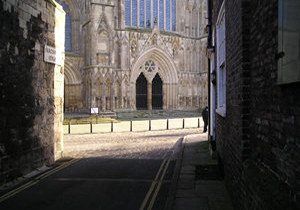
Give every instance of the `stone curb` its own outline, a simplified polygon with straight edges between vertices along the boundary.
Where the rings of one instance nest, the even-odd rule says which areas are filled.
[[[183,156],[184,152],[186,135],[179,140],[180,141],[180,145],[179,146],[180,150],[178,153],[178,158],[174,169],[174,173],[172,179],[171,185],[168,198],[165,206],[164,210],[170,210],[172,209],[176,194],[177,186],[179,178],[182,165]]]
[[[47,166],[45,165],[39,168],[38,168],[31,172],[23,176],[16,179],[1,186],[0,187],[0,197],[13,190],[23,185],[37,177],[47,172],[56,168],[66,161],[68,161],[72,159],[73,158],[63,158],[58,160],[50,166]]]

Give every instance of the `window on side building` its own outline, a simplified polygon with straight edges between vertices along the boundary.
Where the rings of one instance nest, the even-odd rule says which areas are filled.
[[[279,20],[278,23],[278,78],[278,84],[285,84],[297,82],[300,82],[300,20],[300,0],[279,0],[278,3]]]
[[[216,27],[216,37],[217,63],[216,67],[217,71],[217,108],[216,112],[225,118],[226,114],[226,44],[225,39],[226,41],[225,32],[226,31],[225,24],[225,7],[224,2],[226,1],[223,1],[223,3],[219,12]]]

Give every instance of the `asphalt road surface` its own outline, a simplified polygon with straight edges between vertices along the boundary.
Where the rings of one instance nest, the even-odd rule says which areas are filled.
[[[65,210],[69,209],[76,210],[120,210],[124,209],[128,210],[151,209],[164,209],[169,199],[170,192],[175,167],[179,152],[181,138],[184,133],[178,131],[172,134],[165,132],[150,133],[128,134],[132,137],[127,137],[128,141],[122,140],[118,149],[112,150],[115,153],[123,148],[128,153],[128,147],[135,151],[137,149],[130,144],[130,139],[136,143],[140,140],[143,141],[144,148],[148,148],[150,144],[156,141],[163,145],[161,141],[165,141],[169,143],[167,148],[159,149],[159,144],[152,148],[153,152],[143,152],[143,150],[139,150],[138,157],[122,155],[121,156],[107,155],[107,150],[104,156],[97,156],[97,151],[102,155],[100,147],[96,150],[93,150],[93,155],[78,157],[83,151],[78,152],[73,148],[76,158],[63,164],[59,167],[53,169],[21,186],[20,190],[16,189],[4,199],[0,200],[0,210],[56,210],[60,209]],[[108,141],[106,136],[87,136],[79,136],[80,139],[93,139],[93,145],[98,138],[98,144]],[[72,148],[70,141],[76,142],[76,148],[79,148],[76,140],[77,136],[69,137],[69,149]],[[149,135],[153,138],[147,142],[145,135]],[[189,130],[188,133],[199,132],[196,130]],[[115,142],[120,141],[117,135]],[[141,148],[141,143],[135,146]],[[123,138],[126,139],[126,134],[123,134]]]
[[[115,159],[90,158],[83,159],[38,182],[38,183],[6,200],[0,204],[0,209],[7,210],[23,210],[21,209],[39,210],[70,209],[75,210],[80,209],[84,210],[91,209],[105,210],[126,209],[146,209],[152,205],[152,209],[163,209],[168,195],[168,191],[174,167],[174,161],[143,159]],[[162,184],[155,199],[154,194],[158,189],[158,184]],[[146,196],[152,186],[153,188],[147,200]],[[159,171],[157,182],[154,181]]]

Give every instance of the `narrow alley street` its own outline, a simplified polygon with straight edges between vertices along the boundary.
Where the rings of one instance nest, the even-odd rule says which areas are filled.
[[[186,135],[199,133],[200,129],[187,129],[185,130],[110,134],[84,135],[69,135],[65,136],[65,156],[74,158],[69,166],[63,167],[59,170],[51,175],[43,177],[28,183],[33,185],[12,196],[0,203],[0,209],[40,209],[70,209],[74,210],[79,209],[103,209],[107,210],[112,209],[164,209],[167,204],[172,182],[173,175],[177,160],[180,152],[182,137]]]
[[[71,0],[0,0],[0,210],[300,210],[300,0]]]

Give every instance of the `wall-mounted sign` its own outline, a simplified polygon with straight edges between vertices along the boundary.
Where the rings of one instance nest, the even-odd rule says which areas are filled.
[[[44,58],[45,62],[51,63],[59,65],[62,65],[63,63],[63,59],[62,59],[63,57],[61,51],[60,51],[55,48],[45,45],[44,54]]]

